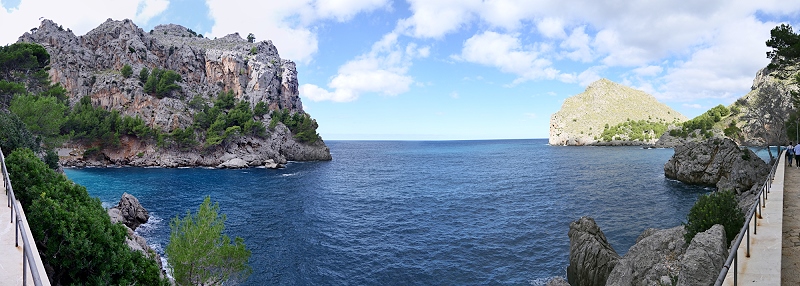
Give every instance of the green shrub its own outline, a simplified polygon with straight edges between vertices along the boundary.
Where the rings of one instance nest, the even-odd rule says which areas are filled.
[[[29,225],[45,267],[52,270],[48,274],[54,285],[168,285],[168,281],[160,278],[160,271],[156,262],[147,258],[139,252],[131,250],[125,243],[126,231],[122,224],[112,224],[99,199],[91,197],[83,186],[75,184],[62,175],[50,169],[29,149],[19,149],[8,155],[7,163],[17,196],[26,211]]]
[[[26,148],[38,151],[40,141],[27,127],[23,121],[15,114],[5,111],[0,111],[0,147],[5,154],[8,154],[18,148]]]
[[[737,201],[733,192],[729,191],[718,191],[713,193],[705,195],[701,195],[698,200],[691,209],[687,217],[687,221],[684,225],[686,229],[685,239],[688,244],[696,234],[707,230],[716,224],[721,224],[725,227],[726,241],[729,244],[737,236],[744,224],[744,216],[738,205]]]
[[[121,71],[121,75],[125,78],[129,78],[132,74],[133,73],[132,68],[130,65],[126,64],[122,67]]]
[[[139,79],[142,84],[144,84],[148,81],[150,73],[147,67],[144,67],[140,70],[139,75]]]

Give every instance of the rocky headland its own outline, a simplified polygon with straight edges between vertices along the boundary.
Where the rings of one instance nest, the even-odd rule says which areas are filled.
[[[589,85],[584,92],[566,99],[560,110],[552,115],[550,120],[549,145],[607,145],[611,146],[634,145],[651,145],[656,142],[660,134],[649,134],[650,139],[636,140],[624,134],[616,134],[607,141],[602,138],[604,130],[626,122],[644,121],[666,125],[673,125],[685,121],[686,117],[662,103],[652,96],[642,91],[618,84],[606,79],[601,79]]]
[[[85,35],[79,36],[49,20],[42,21],[41,25],[22,35],[18,41],[42,44],[50,55],[50,78],[66,88],[69,105],[74,106],[85,96],[89,97],[93,106],[118,111],[121,115],[141,118],[150,127],[165,133],[192,126],[199,104],[210,104],[221,91],[232,91],[236,100],[248,103],[251,109],[263,101],[271,112],[286,110],[291,114],[305,114],[298,90],[297,73],[294,62],[281,58],[271,41],[249,42],[236,33],[217,39],[204,38],[187,28],[173,24],[157,26],[147,33],[129,20],[116,21],[109,19]],[[103,148],[99,154],[84,156],[85,151],[95,147],[103,142],[69,141],[59,153],[62,164],[69,166],[95,166],[118,165],[175,167],[184,166],[205,166],[216,167],[236,157],[247,164],[238,166],[263,166],[270,160],[278,164],[284,164],[288,161],[331,160],[330,152],[322,140],[309,143],[298,140],[285,124],[279,123],[274,128],[270,128],[265,136],[241,136],[210,148],[179,148],[158,146],[154,142],[123,134],[117,148]],[[143,68],[169,70],[180,73],[179,90],[168,96],[157,96],[145,91],[142,83],[137,76]],[[255,118],[266,126],[270,123],[270,113]],[[131,67],[134,76],[125,77],[120,71],[126,65]]]

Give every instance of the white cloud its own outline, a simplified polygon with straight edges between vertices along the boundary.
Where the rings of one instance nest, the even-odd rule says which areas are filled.
[[[564,24],[562,20],[558,18],[553,18],[549,17],[541,20],[536,24],[537,30],[543,35],[548,38],[562,38],[566,37],[566,33],[564,31]]]
[[[412,12],[412,16],[408,18],[400,20],[398,25],[401,31],[419,38],[439,38],[449,33],[457,30],[472,19],[472,10],[480,6],[480,0],[439,0],[435,1],[423,0],[408,0]]]
[[[271,40],[277,47],[281,56],[304,64],[310,63],[318,48],[317,34],[314,27],[318,22],[330,19],[338,21],[348,21],[358,13],[369,12],[379,9],[388,7],[388,0],[337,0],[331,1],[317,0],[273,1],[219,0],[206,0],[214,23],[209,36],[214,37],[221,37],[231,33],[238,32],[243,35],[253,33],[258,39]]]
[[[454,91],[455,92],[451,92],[450,95],[450,97],[454,99],[458,99],[460,98],[459,93]]]
[[[317,1],[314,3],[316,10],[317,17],[325,19],[326,18],[334,18],[340,22],[348,21],[361,11],[370,11],[388,7],[389,4],[387,0],[327,0],[325,1]]]
[[[501,34],[494,32],[488,31],[473,36],[465,41],[461,54],[453,58],[465,61],[495,67],[506,73],[516,74],[518,77],[514,82],[515,84],[529,80],[542,79],[554,79],[560,72],[553,68],[550,61],[539,56],[539,52],[531,47],[524,47],[520,42],[516,35]]]
[[[591,62],[594,58],[592,49],[590,45],[591,37],[585,33],[585,26],[581,26],[573,29],[568,38],[561,42],[560,47],[565,49],[565,56],[571,60],[585,62]]]
[[[700,109],[703,107],[699,104],[682,104],[683,107],[691,108],[696,109]]]
[[[650,65],[649,66],[645,66],[637,68],[632,70],[634,74],[635,74],[641,77],[651,77],[659,75],[663,70],[662,66]]]
[[[165,10],[169,2],[165,0],[120,0],[111,2],[102,0],[63,1],[27,0],[22,0],[16,8],[7,9],[0,5],[0,27],[4,27],[0,33],[0,45],[5,45],[13,43],[25,32],[40,25],[40,17],[52,20],[66,29],[70,29],[77,35],[82,35],[101,24],[109,18],[116,20],[131,19],[142,25]]]
[[[140,2],[137,8],[136,15],[133,20],[140,25],[143,25],[149,22],[149,20],[165,11],[169,5],[169,0],[145,0]]]
[[[353,101],[364,93],[377,93],[388,96],[392,96],[407,92],[414,81],[412,77],[407,75],[412,59],[428,56],[428,47],[419,48],[415,43],[406,44],[404,48],[398,41],[398,33],[392,32],[385,35],[378,42],[374,43],[370,52],[363,54],[341,66],[336,76],[332,78],[328,85],[332,92],[312,84],[304,84],[301,88],[301,96],[313,101],[320,101],[327,100],[339,102]]]

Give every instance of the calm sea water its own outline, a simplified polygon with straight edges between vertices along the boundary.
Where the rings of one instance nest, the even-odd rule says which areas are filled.
[[[91,195],[99,197],[107,207],[116,204],[124,191],[135,195],[151,214],[151,221],[136,230],[161,253],[169,239],[169,220],[190,210],[195,211],[206,195],[219,204],[223,213],[227,214],[226,234],[243,237],[252,254],[250,262],[254,270],[246,285],[392,285],[401,284],[434,285],[493,284],[538,285],[552,276],[565,276],[569,251],[568,231],[570,222],[586,215],[594,217],[616,251],[623,255],[644,229],[673,227],[681,223],[699,194],[711,191],[707,188],[686,185],[663,177],[663,166],[673,153],[673,149],[644,149],[637,147],[549,147],[546,140],[499,140],[495,141],[438,141],[434,142],[328,141],[334,160],[329,162],[291,162],[282,170],[254,169],[238,170],[115,168],[67,169],[67,177],[87,187]]]

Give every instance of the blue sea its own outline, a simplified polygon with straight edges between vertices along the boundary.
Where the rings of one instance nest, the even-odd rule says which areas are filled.
[[[162,255],[169,239],[169,220],[190,210],[195,211],[206,195],[210,195],[227,216],[226,232],[230,237],[241,236],[252,253],[250,263],[254,271],[245,285],[457,285],[482,284],[539,285],[553,276],[565,276],[569,253],[568,224],[582,216],[593,216],[616,251],[622,256],[645,228],[667,228],[680,224],[699,195],[713,189],[688,185],[663,177],[663,166],[673,154],[673,149],[644,149],[640,147],[567,147],[547,145],[547,139],[525,140],[450,141],[327,141],[334,159],[328,162],[290,162],[285,169],[274,170],[254,168],[241,170],[133,168],[90,168],[65,170],[69,178],[86,187],[91,195],[99,197],[106,207],[115,205],[124,191],[136,196],[151,215],[151,221],[136,230]]]

